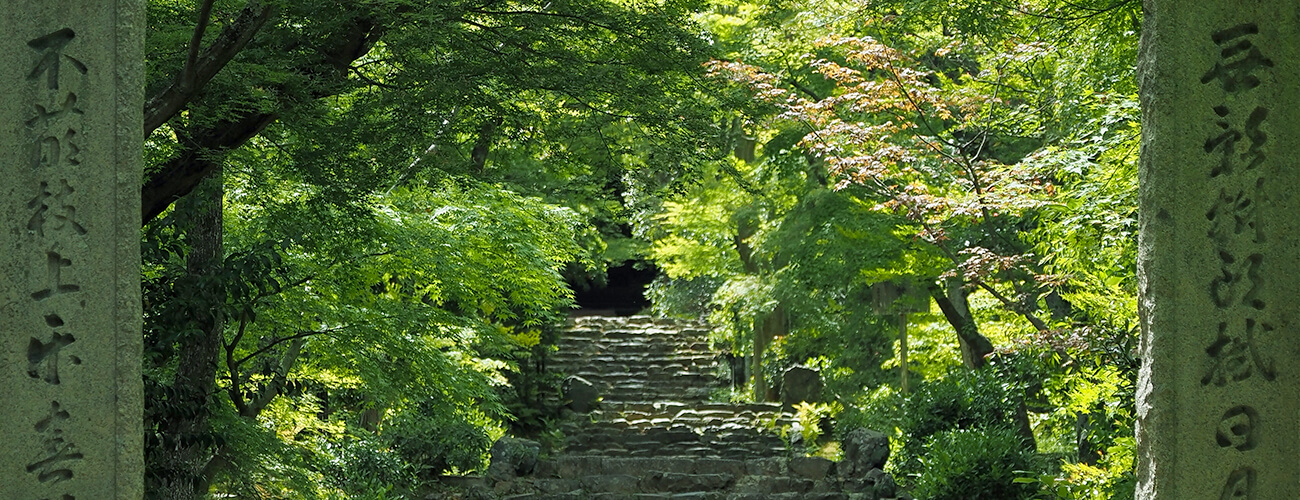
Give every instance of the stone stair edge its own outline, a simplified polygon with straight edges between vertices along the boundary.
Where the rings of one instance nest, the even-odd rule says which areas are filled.
[[[779,403],[736,403],[708,400],[712,391],[730,386],[723,353],[714,350],[708,338],[711,328],[703,321],[640,315],[628,317],[572,317],[559,339],[559,351],[553,354],[547,369],[570,376],[580,376],[603,395],[590,405],[590,413],[567,412],[560,427],[566,435],[564,447],[537,462],[531,473],[496,485],[493,498],[516,500],[531,499],[580,499],[853,500],[877,500],[849,488],[848,479],[833,472],[837,464],[824,459],[794,456],[776,430],[795,421],[793,413],[784,411]],[[565,401],[562,395],[547,401]]]

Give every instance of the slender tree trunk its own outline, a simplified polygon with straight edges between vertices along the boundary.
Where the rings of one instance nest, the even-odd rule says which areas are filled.
[[[964,365],[970,369],[978,369],[987,363],[986,356],[992,353],[994,349],[990,340],[978,332],[977,326],[970,312],[966,294],[961,279],[951,278],[941,287],[931,287],[931,294],[939,306],[945,317],[957,333]],[[1028,408],[1022,393],[1015,412],[1011,417],[1015,428],[1024,439],[1027,451],[1036,449],[1035,438],[1028,416]]]
[[[963,361],[966,367],[972,369],[982,367],[985,363],[985,356],[993,352],[993,347],[990,341],[978,332],[977,326],[969,311],[966,293],[959,279],[953,278],[947,281],[943,287],[932,287],[931,293],[945,317],[957,333]]]
[[[773,311],[765,316],[755,326],[755,336],[752,369],[754,373],[753,397],[757,401],[775,401],[780,398],[773,385],[766,380],[762,362],[763,354],[774,338],[786,334],[786,314],[783,306],[778,305]]]
[[[733,155],[738,159],[751,163],[756,161],[756,154],[757,138],[747,135],[744,129],[744,121],[743,117],[738,116],[733,118],[730,131],[732,136],[733,148]]]
[[[481,124],[477,140],[471,152],[471,158],[473,165],[473,170],[479,174],[483,174],[486,167],[487,160],[497,127],[503,123],[502,117],[489,117]]]
[[[214,392],[218,353],[225,323],[223,311],[226,295],[221,276],[223,258],[222,179],[219,165],[215,174],[201,184],[178,209],[185,211],[181,220],[187,220],[186,236],[191,248],[186,262],[191,284],[199,287],[198,298],[191,303],[191,316],[197,333],[184,339],[177,350],[178,362],[172,386],[171,398],[159,428],[165,436],[161,449],[157,450],[151,467],[152,484],[147,496],[160,500],[190,500],[204,497],[207,491],[197,491],[202,486],[210,483],[204,472],[213,457],[214,443],[209,421],[210,397]]]
[[[900,376],[900,389],[903,395],[910,394],[909,375],[908,346],[908,336],[907,331],[908,313],[901,313],[899,316],[899,343],[900,347],[899,354]]]
[[[750,361],[750,370],[752,378],[752,396],[755,401],[766,401],[771,391],[765,379],[763,368],[763,355],[768,345],[777,333],[778,328],[776,324],[784,325],[784,314],[778,314],[782,308],[778,306],[774,311],[760,318],[755,318],[753,325],[753,340]],[[757,232],[758,220],[753,214],[737,215],[735,222],[738,229],[733,240],[745,273],[751,275],[760,275],[760,267],[753,257],[753,249],[747,240]]]

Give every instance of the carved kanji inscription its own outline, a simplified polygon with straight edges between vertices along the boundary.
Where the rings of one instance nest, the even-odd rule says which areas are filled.
[[[72,334],[62,334],[54,330],[48,342],[34,337],[30,339],[28,350],[28,375],[33,378],[38,378],[48,383],[56,385],[60,384],[59,369],[62,349],[77,341]],[[57,315],[52,314],[45,317],[45,321],[50,328],[55,329],[65,326],[63,320]],[[68,356],[68,361],[74,364],[80,364],[81,360],[75,356]]]
[[[1261,82],[1254,73],[1259,69],[1274,67],[1274,62],[1266,57],[1262,53],[1247,37],[1260,33],[1256,23],[1245,23],[1212,33],[1211,39],[1220,49],[1220,60],[1201,79],[1201,83],[1205,84],[1215,81],[1220,82],[1224,90],[1230,93],[1236,93],[1252,89],[1259,86]]]
[[[1275,329],[1270,325],[1257,322],[1253,319],[1245,319],[1243,329],[1239,330],[1225,321],[1218,325],[1218,339],[1205,350],[1211,360],[1211,366],[1201,381],[1203,385],[1214,384],[1221,387],[1230,382],[1237,382],[1245,380],[1257,374],[1264,380],[1271,381],[1277,377],[1272,360],[1257,346],[1256,335],[1260,332],[1269,332]]]
[[[27,203],[28,208],[34,212],[27,225],[28,230],[44,238],[47,226],[53,231],[69,231],[77,235],[84,235],[88,232],[78,221],[76,215],[76,208],[69,202],[70,195],[75,192],[66,179],[57,182],[53,189],[48,182],[41,181],[38,195]]]
[[[65,59],[78,71],[83,74],[87,74],[88,68],[84,63],[63,53],[63,49],[76,37],[75,32],[69,28],[64,28],[29,41],[27,45],[42,54],[39,61],[28,76],[28,80],[38,80],[41,76],[45,75],[47,89],[58,89],[60,84],[59,79],[62,64]]]
[[[73,478],[75,474],[71,466],[84,458],[75,445],[64,436],[63,422],[70,418],[69,412],[60,408],[59,402],[53,401],[49,415],[36,423],[35,429],[42,437],[42,445],[41,454],[38,459],[26,466],[26,471],[36,475],[38,480],[43,483],[53,484]]]
[[[47,263],[46,272],[48,287],[33,293],[32,298],[38,301],[42,301],[50,298],[56,295],[67,293],[71,293],[80,291],[80,286],[75,284],[70,284],[63,281],[63,268],[72,267],[73,263],[70,259],[64,258],[61,254],[54,250],[47,251]]]
[[[1217,427],[1216,442],[1220,447],[1226,448],[1231,447],[1241,451],[1248,451],[1257,447],[1259,443],[1256,428],[1258,424],[1259,416],[1254,408],[1245,405],[1241,405],[1230,409],[1223,415]]]

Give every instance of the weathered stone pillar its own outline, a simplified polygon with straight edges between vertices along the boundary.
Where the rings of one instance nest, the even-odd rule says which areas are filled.
[[[1220,499],[1264,500],[1297,498],[1300,493],[1300,298],[1300,4],[1293,0],[1147,0],[1139,65],[1143,119],[1141,171],[1140,305],[1143,362],[1138,390],[1139,499],[1169,500]]]
[[[0,14],[0,82],[6,98],[0,105],[0,327],[0,485],[0,498],[19,500],[139,500],[143,495],[140,266],[139,247],[144,12],[142,0],[11,0]]]

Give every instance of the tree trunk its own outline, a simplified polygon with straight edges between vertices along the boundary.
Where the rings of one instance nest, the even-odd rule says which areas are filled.
[[[986,363],[985,356],[993,352],[993,347],[990,341],[978,332],[977,326],[969,311],[966,293],[962,286],[961,279],[951,278],[941,287],[937,286],[931,288],[931,294],[946,318],[957,334],[964,364],[967,368],[974,369],[981,367]]]
[[[734,157],[748,163],[756,162],[756,154],[757,138],[747,135],[744,129],[744,119],[739,116],[733,118],[731,125],[730,135],[732,136],[733,150]]]
[[[773,311],[762,318],[755,326],[755,335],[752,370],[754,375],[753,398],[757,401],[775,401],[779,399],[779,395],[771,383],[766,380],[762,362],[763,354],[774,338],[786,334],[786,314],[783,306],[777,305]]]
[[[903,395],[910,394],[909,373],[908,348],[908,336],[907,331],[908,313],[901,313],[899,316],[899,354],[900,376],[900,389]]]
[[[164,421],[158,426],[165,437],[151,464],[149,498],[161,500],[190,500],[204,497],[207,491],[197,491],[200,486],[210,483],[203,473],[213,456],[214,442],[208,418],[210,411],[210,397],[214,392],[217,358],[225,323],[224,310],[226,294],[221,275],[223,259],[222,178],[219,165],[214,175],[199,186],[178,209],[185,211],[180,218],[187,222],[186,235],[191,248],[187,261],[187,269],[193,284],[199,286],[198,297],[190,306],[196,334],[183,339],[177,350],[178,362],[171,393],[173,399],[162,413]]]
[[[483,174],[485,169],[487,160],[495,134],[496,128],[503,123],[502,117],[488,117],[481,125],[476,142],[471,152],[471,160],[473,164],[473,170],[479,174]]]

